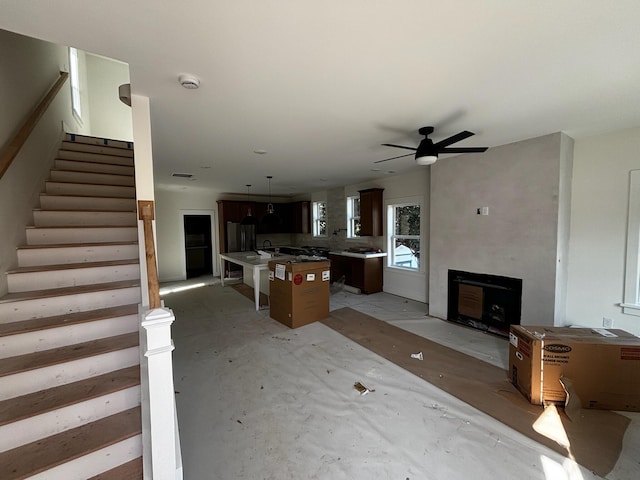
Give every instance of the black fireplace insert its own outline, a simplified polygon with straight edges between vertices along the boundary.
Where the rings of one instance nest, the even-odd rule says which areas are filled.
[[[510,325],[520,325],[521,314],[522,279],[454,270],[448,270],[448,308],[447,319],[465,325],[503,336],[508,336]]]

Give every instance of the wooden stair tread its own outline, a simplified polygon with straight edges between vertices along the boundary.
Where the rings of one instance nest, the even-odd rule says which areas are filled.
[[[25,229],[50,229],[83,228],[87,229],[92,228],[107,228],[111,229],[116,228],[134,228],[138,229],[136,225],[62,225],[60,226],[26,226]],[[75,244],[78,245],[85,245],[83,244]]]
[[[76,185],[95,186],[123,187],[124,188],[135,189],[135,186],[131,185],[112,184],[106,183],[96,183],[84,181],[75,181],[63,180],[65,181],[57,180],[48,180],[44,183],[68,184]],[[85,173],[93,173],[91,172],[82,172]]]
[[[94,398],[135,386],[140,384],[140,367],[136,365],[131,367],[88,378],[83,380],[0,401],[0,425],[4,425],[48,412]]]
[[[89,480],[142,480],[143,476],[143,460],[141,456],[137,458],[119,466],[106,472],[104,472],[96,476],[90,478]]]
[[[56,158],[55,160],[62,162],[72,162],[86,164],[90,164],[98,167],[103,166],[127,167],[134,168],[134,164],[128,165],[124,165],[112,163],[101,162],[90,159],[76,159]],[[104,155],[102,153],[96,152],[82,152],[85,153],[91,153],[95,154]],[[114,157],[128,159],[133,157],[119,156]],[[112,157],[114,155],[106,155]]]
[[[105,290],[109,290],[133,287],[140,286],[139,280],[127,280],[125,281],[111,282],[107,283],[65,287],[51,289],[9,293],[0,298],[0,303],[5,303],[19,301],[23,301],[41,298],[49,298],[70,295],[96,292]]]
[[[62,152],[85,153],[102,155],[115,157],[134,158],[134,149],[114,145],[96,144],[66,140],[62,141],[73,144],[83,145],[91,147],[96,147],[92,150],[87,150],[67,148],[61,148],[57,151]],[[100,150],[108,149],[110,153],[95,151],[95,149],[102,149]]]
[[[77,212],[90,214],[109,213],[131,213],[136,214],[136,209],[128,210],[96,210],[74,209],[51,209],[39,208],[35,208],[31,211],[38,212],[48,212],[71,213],[77,213]]]
[[[11,480],[24,479],[31,475],[45,471],[57,465],[61,464],[135,436],[141,434],[141,411],[140,406],[91,423],[36,441],[0,454],[0,477],[4,480]]]
[[[77,170],[57,168],[50,168],[50,171],[60,172],[79,173],[90,175],[107,175],[117,177],[126,177],[130,178],[135,176],[135,174],[124,173],[102,172],[87,171],[81,170]]]
[[[115,317],[130,315],[138,313],[138,304],[132,304],[93,310],[39,318],[8,323],[0,324],[0,337],[17,334],[58,327],[83,323]]]
[[[112,200],[133,200],[128,198],[118,197],[112,197],[102,196],[98,197],[91,195],[68,194],[64,193],[51,193],[43,192],[38,195],[41,197],[47,197],[58,198],[62,197],[69,198],[80,198],[89,199]]]
[[[115,260],[95,262],[85,262],[64,264],[48,265],[37,266],[21,267],[8,271],[7,273],[24,273],[39,272],[53,270],[67,270],[98,267],[137,264],[139,263],[138,259],[129,259],[125,260]]]
[[[18,250],[43,249],[52,248],[81,248],[86,247],[109,246],[122,246],[137,245],[139,242],[117,242],[83,243],[79,244],[75,243],[57,244],[49,244],[27,245],[22,245],[16,248]],[[44,228],[42,227],[31,227],[34,228]]]
[[[85,342],[27,354],[7,358],[0,360],[0,377],[33,370],[44,367],[54,365],[124,349],[139,346],[139,332],[134,332]]]

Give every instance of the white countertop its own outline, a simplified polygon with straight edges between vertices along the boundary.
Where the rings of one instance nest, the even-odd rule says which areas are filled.
[[[370,258],[387,257],[387,252],[373,253],[359,253],[344,251],[330,251],[329,254],[332,255],[337,255],[365,259]]]
[[[268,262],[272,260],[287,259],[292,259],[296,256],[280,254],[269,257],[261,257],[258,253],[246,251],[248,252],[233,252],[220,254],[220,257],[233,262],[250,267],[268,268]]]

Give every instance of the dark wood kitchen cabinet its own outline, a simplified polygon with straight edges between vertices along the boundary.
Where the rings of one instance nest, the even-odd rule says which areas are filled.
[[[381,236],[383,232],[383,189],[379,188],[373,188],[359,191],[360,195],[360,217],[361,227],[359,236]]]
[[[329,258],[331,262],[331,281],[338,281],[344,276],[344,284],[360,289],[362,293],[369,294],[382,291],[383,285],[383,257],[365,258],[359,258],[334,254],[330,254]]]
[[[299,201],[291,203],[292,213],[292,218],[291,233],[296,233],[307,234],[311,233],[311,201]]]

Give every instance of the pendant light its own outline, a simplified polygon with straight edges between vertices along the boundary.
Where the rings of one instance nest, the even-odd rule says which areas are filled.
[[[274,210],[274,207],[271,201],[271,182],[272,176],[267,176],[269,184],[269,202],[267,206],[267,213],[262,217],[261,222],[266,224],[270,224],[272,225],[280,223],[280,219]]]
[[[252,215],[250,206],[248,208],[247,214],[241,221],[241,225],[256,225],[259,223],[258,222],[257,218]],[[248,184],[246,186],[248,191],[247,195],[247,199],[249,203],[250,201],[250,195],[249,190],[251,186],[252,185]]]

